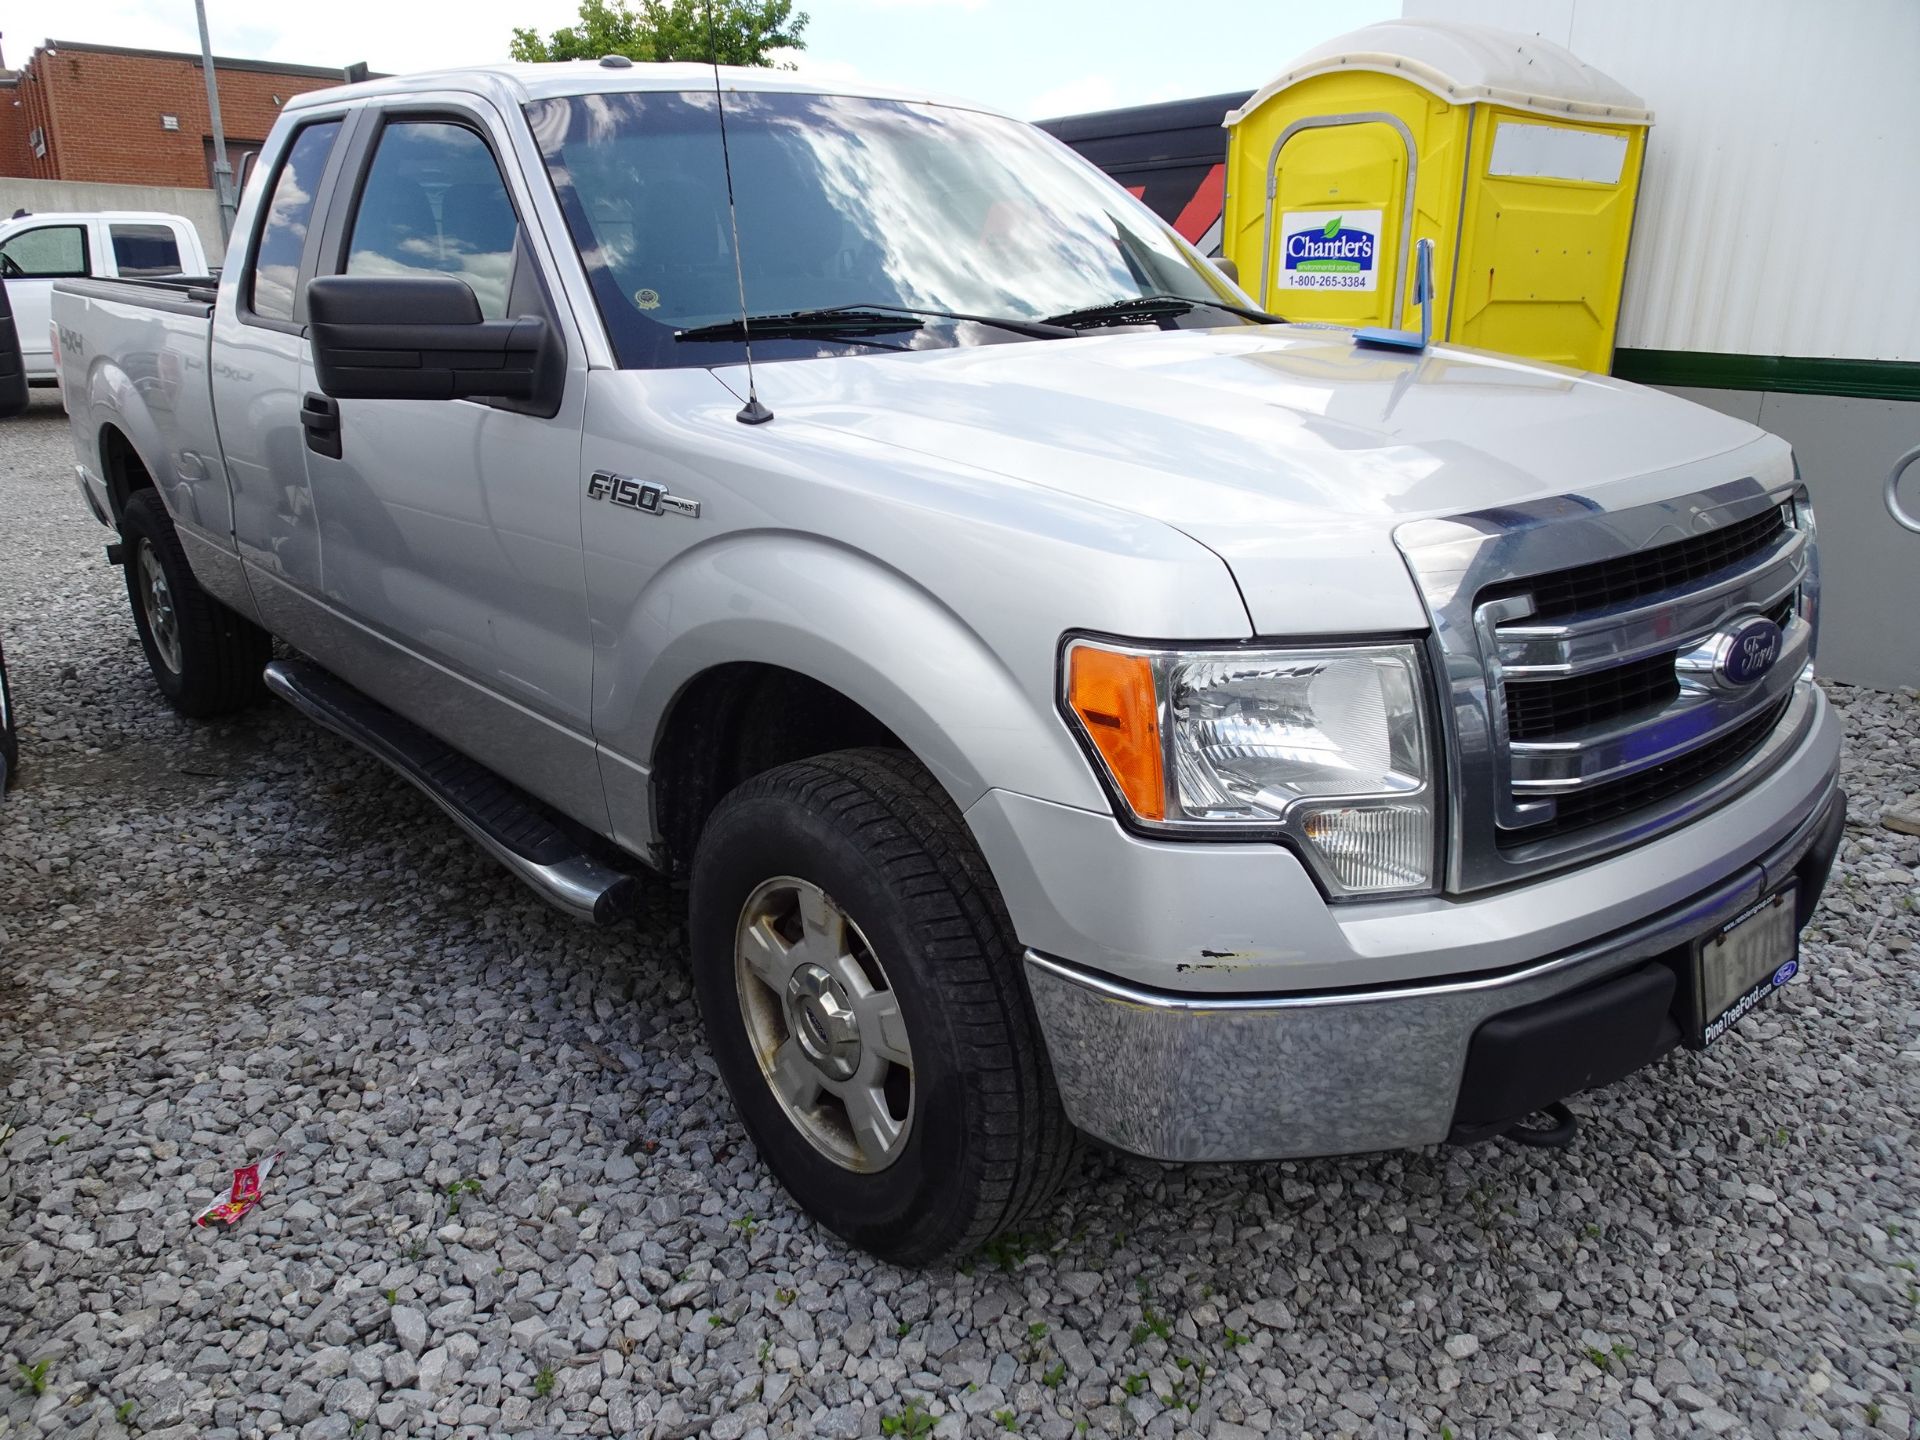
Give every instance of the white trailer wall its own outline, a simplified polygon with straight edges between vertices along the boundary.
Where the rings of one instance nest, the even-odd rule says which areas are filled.
[[[1619,339],[1620,348],[1849,359],[1920,361],[1920,269],[1911,250],[1920,232],[1920,4],[1913,0],[1403,0],[1407,18],[1449,18],[1534,34],[1558,43],[1641,95],[1655,115],[1629,260]]]
[[[1920,440],[1920,0],[1402,0],[1407,17],[1465,21],[1541,36],[1562,45],[1640,95],[1655,115],[1630,249],[1614,372],[1668,388],[1781,435],[1795,447],[1819,514],[1824,573],[1820,672],[1831,678],[1886,687],[1920,685],[1920,539],[1894,525],[1881,504],[1881,486],[1897,459]],[[1902,489],[1909,509],[1920,511],[1920,465]]]

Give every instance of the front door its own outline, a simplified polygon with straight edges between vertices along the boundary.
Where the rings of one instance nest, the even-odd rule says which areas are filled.
[[[1397,284],[1414,160],[1402,126],[1392,118],[1357,118],[1305,124],[1281,140],[1270,179],[1263,305],[1289,319],[1353,325],[1399,325],[1401,318],[1401,287]]]
[[[465,107],[410,107],[365,117],[365,145],[336,194],[357,197],[343,219],[326,224],[342,241],[322,273],[377,276],[453,275],[470,285],[487,319],[540,315],[568,341],[568,374],[559,413],[548,417],[485,401],[326,400],[306,371],[309,407],[335,406],[337,430],[309,432],[305,459],[317,522],[320,601],[342,622],[322,658],[345,679],[572,816],[604,830],[607,816],[590,734],[591,657],[582,559],[580,450],[586,371],[578,338],[568,334],[520,222],[529,205],[498,163],[486,116]]]
[[[6,282],[26,373],[33,380],[53,378],[50,332],[51,291],[55,280],[86,277],[90,272],[90,239],[86,225],[79,223],[52,223],[21,230],[0,243],[0,278]]]

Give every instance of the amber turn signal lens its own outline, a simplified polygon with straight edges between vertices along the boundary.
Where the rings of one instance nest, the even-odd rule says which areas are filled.
[[[1130,807],[1141,819],[1164,820],[1166,804],[1156,693],[1149,658],[1080,644],[1070,651],[1068,686],[1070,704]]]

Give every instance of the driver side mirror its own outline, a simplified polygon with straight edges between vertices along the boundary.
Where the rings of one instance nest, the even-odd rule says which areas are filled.
[[[540,316],[487,321],[470,286],[454,276],[326,276],[313,279],[307,289],[310,340],[319,389],[335,399],[493,399],[524,403],[537,414],[556,414],[564,381],[564,360],[557,335]]]
[[[1236,260],[1224,256],[1211,257],[1211,262],[1218,271],[1231,283],[1238,287],[1240,278]]]

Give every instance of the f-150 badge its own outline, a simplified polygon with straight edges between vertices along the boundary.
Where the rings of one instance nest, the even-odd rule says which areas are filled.
[[[675,496],[667,492],[663,486],[606,471],[596,471],[590,476],[587,492],[590,499],[608,501],[615,505],[653,515],[675,514],[697,519],[702,511],[700,502]]]

